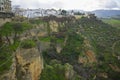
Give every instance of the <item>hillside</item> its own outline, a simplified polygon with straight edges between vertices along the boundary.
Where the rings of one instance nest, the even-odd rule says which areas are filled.
[[[120,29],[120,20],[118,19],[110,18],[112,19],[103,19],[102,18],[103,22],[110,24],[108,25],[112,25],[112,26],[117,28]]]
[[[16,20],[12,22],[8,23],[6,23],[0,30],[1,34],[0,41],[1,39],[0,44],[4,46],[2,47],[1,45],[0,56],[2,61],[0,61],[0,74],[1,74],[0,78],[1,80],[5,80],[6,78],[9,80],[63,80],[119,80],[120,78],[119,73],[120,75],[120,58],[119,60],[120,52],[120,29],[117,28],[112,26],[111,24],[105,23],[103,21],[99,20],[94,16],[90,17],[82,17],[78,19],[77,20],[74,16],[64,17],[60,17],[50,16],[48,17],[44,17],[36,19],[30,19],[29,22],[23,19],[23,23]],[[11,64],[5,64],[6,61]],[[7,45],[4,47],[5,42]],[[22,21],[21,18],[20,21]]]

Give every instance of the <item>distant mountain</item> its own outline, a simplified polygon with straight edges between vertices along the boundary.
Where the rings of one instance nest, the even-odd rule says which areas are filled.
[[[94,12],[96,16],[100,18],[107,18],[116,17],[117,16],[118,18],[118,15],[120,19],[120,10],[94,10],[96,11],[92,11],[93,14]]]
[[[115,18],[116,18],[120,19],[120,10],[99,10],[89,11],[77,10],[73,10],[74,12],[78,12],[85,13],[87,12],[94,13],[97,17],[102,18],[112,18],[110,17]],[[73,11],[71,10],[67,10],[69,11]]]

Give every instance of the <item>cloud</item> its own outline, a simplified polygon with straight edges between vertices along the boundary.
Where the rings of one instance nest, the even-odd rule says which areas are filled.
[[[105,9],[110,9],[119,8],[120,10],[120,1],[116,0],[102,0],[100,1],[99,2],[99,7]]]
[[[59,8],[63,8],[64,7],[64,3],[59,1],[52,3],[52,6]]]
[[[19,5],[23,8],[33,8],[31,9],[40,8],[63,8],[63,4],[64,5],[62,2],[58,1],[54,2],[49,2],[51,1],[46,2],[41,0],[42,1],[36,0],[23,0],[25,1],[17,0],[13,0],[12,4],[15,5]]]
[[[108,2],[105,6],[105,8],[117,8],[118,6],[116,2],[115,1],[113,2],[112,1]]]
[[[72,1],[68,0],[12,0],[13,5],[19,5],[24,8],[53,8],[60,9],[58,8],[71,9],[76,9],[89,10],[104,9],[120,9],[120,0],[70,0]]]

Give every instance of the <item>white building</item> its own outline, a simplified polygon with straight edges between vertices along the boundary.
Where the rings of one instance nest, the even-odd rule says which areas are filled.
[[[16,14],[21,15],[19,16],[24,16],[30,18],[42,17],[47,16],[53,15],[54,16],[59,16],[57,17],[62,16],[61,14],[61,10],[49,9],[40,9],[42,8],[36,9],[23,9],[19,7],[18,7],[14,9],[13,8],[13,12]],[[73,12],[68,12],[67,15],[73,15]]]
[[[53,9],[47,9],[45,12],[46,16],[55,15],[53,16],[57,16],[61,13],[57,10]]]
[[[0,0],[0,12],[11,12],[11,1],[9,0]]]
[[[60,14],[60,11],[53,9],[42,9],[38,8],[40,9],[27,9],[22,12],[25,17],[34,18],[35,17],[39,17],[48,16],[52,15],[57,16]]]

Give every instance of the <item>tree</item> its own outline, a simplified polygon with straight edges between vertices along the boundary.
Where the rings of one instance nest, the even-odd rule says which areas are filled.
[[[8,41],[9,44],[11,44],[9,37],[12,33],[13,32],[12,23],[8,22],[7,23],[3,25],[0,31],[1,37],[4,36],[5,36],[7,41]]]
[[[62,10],[61,13],[61,15],[66,15],[67,13],[67,11],[66,10]]]
[[[4,24],[0,30],[1,39],[3,38],[1,37],[6,37],[7,42],[10,44],[12,44],[10,40],[10,39],[13,39],[14,43],[15,43],[18,38],[19,36],[20,38],[20,34],[24,32],[24,31],[29,29],[33,26],[29,23],[21,22],[23,23],[17,22],[8,22]],[[14,38],[12,38],[12,37],[13,37]]]
[[[20,34],[27,30],[28,30],[33,27],[32,26],[30,23],[22,22],[23,23],[16,22],[18,23],[13,23],[12,27],[14,32],[13,31],[14,37],[14,44],[20,36]]]

